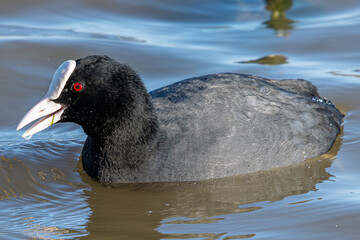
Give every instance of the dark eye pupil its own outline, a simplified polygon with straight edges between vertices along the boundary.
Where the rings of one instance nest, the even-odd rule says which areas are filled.
[[[80,83],[75,83],[73,87],[74,90],[78,92],[82,90],[83,88],[82,84]]]

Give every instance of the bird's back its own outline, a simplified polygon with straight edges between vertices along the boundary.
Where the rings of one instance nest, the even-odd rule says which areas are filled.
[[[310,157],[321,155],[330,149],[338,133],[342,115],[331,103],[319,97],[315,86],[304,80],[270,80],[249,75],[226,73],[203,76],[185,80],[151,92],[154,107],[159,120],[161,139],[158,151],[145,169],[148,173],[152,173],[145,177],[146,181],[183,181],[209,179],[252,172],[301,162]]]

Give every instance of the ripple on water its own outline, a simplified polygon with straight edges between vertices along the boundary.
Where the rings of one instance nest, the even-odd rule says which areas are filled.
[[[79,153],[83,140],[73,139],[62,140],[60,139],[51,139],[30,141],[20,140],[6,143],[1,140],[0,167],[0,206],[2,206],[2,213],[0,216],[1,228],[15,233],[11,235],[20,239],[29,238],[49,239],[50,238],[73,238],[87,235],[86,227],[87,219],[91,214],[84,191],[89,190],[89,187],[81,181],[79,174],[75,171]],[[4,239],[6,239],[8,235],[4,235]]]

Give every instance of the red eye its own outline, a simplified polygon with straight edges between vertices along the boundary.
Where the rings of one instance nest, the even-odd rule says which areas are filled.
[[[83,90],[83,87],[81,83],[76,83],[73,85],[73,89],[77,92],[79,92]]]

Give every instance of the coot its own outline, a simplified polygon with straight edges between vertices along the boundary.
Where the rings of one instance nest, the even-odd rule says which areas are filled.
[[[84,169],[91,177],[102,183],[191,181],[223,177],[252,172],[298,163],[308,158],[319,156],[330,149],[338,135],[343,115],[331,102],[319,96],[316,87],[306,80],[271,80],[244,74],[232,73],[213,74],[184,80],[148,93],[139,76],[130,66],[118,62],[106,56],[89,56],[81,59],[65,61],[56,71],[46,96],[25,115],[18,125],[18,130],[37,118],[42,118],[22,135],[30,136],[57,122],[74,122],[81,125],[87,136],[82,152],[82,161]]]

